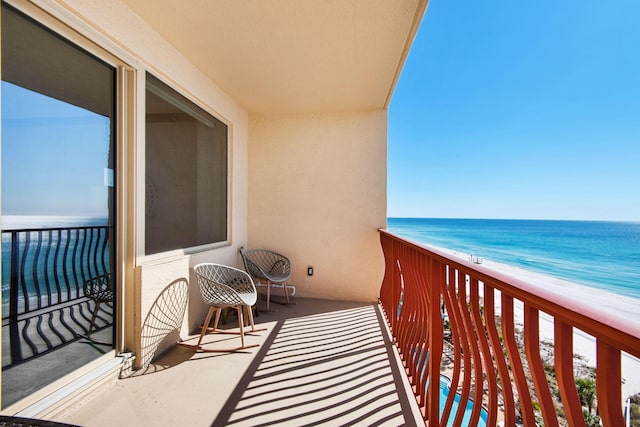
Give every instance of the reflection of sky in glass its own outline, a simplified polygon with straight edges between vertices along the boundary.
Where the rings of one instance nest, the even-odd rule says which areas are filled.
[[[108,201],[104,170],[107,166],[110,134],[110,120],[106,117],[3,81],[2,89],[2,215],[48,215],[107,216]]]

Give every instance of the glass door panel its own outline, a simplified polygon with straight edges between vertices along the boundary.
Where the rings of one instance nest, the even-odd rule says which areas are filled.
[[[114,235],[114,189],[115,69],[8,6],[2,4],[2,148],[2,407],[8,406],[113,349],[114,345],[114,285],[111,280],[115,248]]]

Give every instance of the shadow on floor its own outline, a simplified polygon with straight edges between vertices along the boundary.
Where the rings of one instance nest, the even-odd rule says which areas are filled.
[[[399,368],[394,362],[391,345],[386,336],[382,317],[377,306],[355,304],[333,311],[308,311],[286,319],[278,320],[272,332],[241,379],[212,426],[263,426],[289,424],[298,426],[323,424],[328,425],[415,425],[409,402],[414,397],[405,395]]]

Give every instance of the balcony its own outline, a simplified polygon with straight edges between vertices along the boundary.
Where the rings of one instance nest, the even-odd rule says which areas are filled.
[[[233,354],[198,354],[178,346],[135,371],[125,370],[106,387],[81,393],[81,404],[61,407],[47,417],[84,426],[119,425],[269,425],[273,424],[412,425],[439,418],[443,425],[588,425],[576,385],[577,376],[573,349],[574,328],[593,336],[598,357],[595,369],[597,412],[605,426],[624,425],[621,360],[623,356],[640,356],[640,332],[636,325],[628,325],[615,318],[466,261],[459,261],[381,230],[380,236],[387,266],[378,304],[356,303],[299,298],[295,306],[279,306],[275,312],[261,312],[255,320],[268,331],[249,335],[250,343],[260,344],[257,348]],[[553,318],[555,353],[549,358],[548,349],[541,351],[540,318]],[[208,335],[209,340],[228,340],[226,336]],[[444,395],[441,374],[448,376]],[[160,338],[174,339],[172,332]],[[156,316],[160,325],[166,319]]]

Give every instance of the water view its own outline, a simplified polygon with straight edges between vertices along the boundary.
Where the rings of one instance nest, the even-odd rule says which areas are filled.
[[[485,259],[511,265],[586,286],[634,298],[640,298],[640,223],[631,222],[578,221],[526,220],[456,219],[406,218],[388,218],[388,229],[392,232],[420,243],[453,250],[468,254],[480,259]]]

